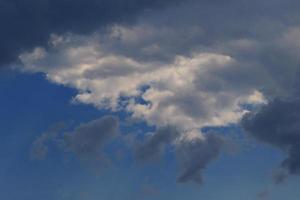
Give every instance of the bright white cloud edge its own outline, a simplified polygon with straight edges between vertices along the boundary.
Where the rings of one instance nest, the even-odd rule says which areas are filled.
[[[240,105],[249,104],[265,103],[265,99],[259,91],[253,88],[243,93],[230,89],[222,91],[215,91],[203,88],[197,82],[202,78],[216,70],[237,66],[237,60],[227,55],[212,53],[194,52],[191,56],[176,55],[170,62],[152,61],[145,61],[114,52],[109,52],[104,48],[108,44],[102,44],[98,37],[81,37],[73,35],[52,35],[50,41],[51,51],[38,47],[29,52],[24,52],[19,56],[24,65],[23,70],[29,72],[40,72],[45,73],[48,79],[53,82],[75,88],[80,92],[74,97],[75,101],[93,105],[100,109],[110,109],[114,111],[122,110],[131,113],[133,118],[145,120],[149,124],[159,127],[173,125],[192,136],[201,136],[198,131],[205,126],[220,126],[238,122],[247,111]],[[120,36],[123,43],[131,43],[141,39],[135,39],[139,34],[133,32],[125,27],[115,26],[109,36],[110,42],[118,42]],[[148,86],[147,90],[142,90],[142,86]],[[141,98],[145,103],[135,100]],[[115,32],[119,30],[117,38]]]

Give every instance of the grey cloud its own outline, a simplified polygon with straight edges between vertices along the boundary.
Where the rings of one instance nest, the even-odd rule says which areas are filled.
[[[0,65],[4,65],[16,60],[19,53],[24,50],[29,49],[35,46],[46,46],[48,38],[51,33],[55,33],[59,34],[69,32],[81,34],[85,34],[93,32],[98,29],[113,23],[129,23],[134,21],[136,16],[143,11],[158,8],[163,8],[167,5],[176,3],[173,1],[165,0],[161,1],[155,0],[131,0],[127,1],[109,0],[77,0],[73,1],[67,0],[32,0],[28,1],[16,0],[0,0],[0,23],[2,26],[0,36],[1,40],[0,55]]]
[[[217,158],[221,152],[223,145],[225,141],[222,137],[215,134],[209,134],[203,139],[196,138],[194,139],[181,142],[176,148],[176,153],[179,161],[181,165],[182,171],[178,178],[178,182],[184,182],[193,181],[197,183],[203,183],[203,178],[202,171],[206,168],[208,164]]]
[[[45,158],[48,153],[50,144],[56,145],[58,147],[63,151],[67,152],[71,152],[75,154],[79,159],[84,160],[93,160],[99,158],[104,155],[102,152],[104,146],[110,141],[118,135],[119,131],[119,121],[117,117],[111,116],[106,116],[84,123],[80,124],[79,126],[74,128],[74,130],[66,132],[66,123],[59,123],[52,126],[50,130],[44,133],[34,141],[31,149],[30,154],[31,158],[40,160]]]
[[[277,147],[281,149],[287,153],[287,158],[281,163],[281,167],[287,170],[289,174],[300,175],[300,101],[297,97],[292,99],[276,99],[264,106],[257,113],[253,112],[246,115],[245,116],[242,121],[242,125],[246,131],[256,138],[257,140],[270,145]],[[281,176],[278,176],[278,181],[281,182]]]
[[[126,66],[126,64],[120,64],[119,62],[119,65],[113,66],[103,66],[103,68],[96,70],[86,70],[83,76],[89,79],[95,79],[112,77],[117,76],[125,76],[131,73],[134,69],[131,68],[131,66]]]
[[[100,155],[101,150],[103,146],[107,142],[118,135],[119,130],[118,123],[118,118],[111,116],[106,116],[80,125],[71,132],[64,134],[64,141],[66,149],[69,150],[77,155],[82,159],[86,159],[95,158]]]
[[[59,134],[66,126],[66,124],[64,123],[56,123],[58,124],[54,124],[51,128],[36,139],[33,143],[31,148],[30,155],[31,159],[35,159],[40,160],[44,159],[47,156],[48,152],[48,143],[56,139]]]
[[[262,92],[269,97],[273,98],[278,95],[286,95],[294,90],[299,93],[297,82],[294,77],[299,75],[299,29],[295,28],[299,25],[299,2],[293,0],[287,1],[250,1],[252,2],[232,0],[225,3],[220,1],[194,1],[194,4],[186,4],[182,8],[172,9],[168,9],[168,14],[162,13],[150,22],[158,24],[159,29],[162,29],[165,20],[169,20],[179,15],[182,16],[174,24],[168,25],[169,29],[179,30],[179,34],[175,37],[180,42],[172,42],[175,46],[173,54],[187,55],[195,51],[221,53],[233,57],[237,62],[228,68],[213,70],[209,73],[199,78],[199,85],[208,91],[213,91],[221,92],[225,90],[229,90],[241,93],[249,91],[254,87]],[[169,46],[167,41],[172,38],[172,35],[159,42],[165,48]],[[198,33],[193,35],[192,27],[198,27]],[[180,30],[184,30],[186,37],[181,37]],[[185,39],[190,41],[186,43],[179,43]],[[158,22],[158,18],[163,20]],[[171,52],[166,50],[167,53]]]
[[[201,89],[213,92],[228,90],[238,93],[245,93],[256,88],[272,98],[279,95],[286,95],[291,92],[299,92],[296,86],[298,82],[293,77],[300,73],[298,64],[299,60],[298,56],[299,48],[298,40],[300,31],[296,28],[300,23],[297,19],[298,11],[294,9],[300,6],[293,0],[287,2],[277,1],[270,3],[264,3],[260,1],[244,2],[234,0],[226,4],[219,2],[197,1],[193,3],[187,3],[182,7],[171,7],[168,12],[157,12],[163,16],[156,18],[152,16],[141,18],[138,26],[126,26],[127,30],[120,33],[120,40],[112,40],[106,37],[99,39],[104,51],[108,54],[112,53],[118,55],[126,56],[142,62],[148,61],[159,62],[169,61],[179,54],[189,56],[194,52],[209,52],[229,55],[237,61],[231,65],[223,69],[212,70],[199,78],[195,84],[200,85]],[[132,71],[123,63],[122,68],[117,70],[122,75]],[[180,20],[174,24],[160,21],[176,19],[179,14],[181,16]],[[237,17],[234,10],[242,10],[246,13],[244,17]],[[110,75],[110,71],[106,72],[101,71],[99,77]],[[258,7],[268,11],[262,12],[257,10]],[[213,16],[215,9],[220,9],[217,14]],[[282,8],[287,8],[290,12],[284,12]],[[283,20],[288,17],[294,20]],[[142,69],[133,69],[137,71]]]
[[[165,127],[159,129],[152,135],[148,138],[146,138],[146,141],[138,146],[136,150],[136,159],[139,161],[150,161],[157,160],[164,152],[167,145],[174,145],[175,149],[174,153],[175,153],[178,161],[181,166],[180,174],[177,180],[181,183],[192,181],[198,183],[202,183],[203,180],[202,175],[203,170],[207,167],[207,165],[218,157],[222,150],[226,148],[226,142],[225,138],[214,133],[210,133],[204,136],[204,138],[198,138],[198,137],[190,139],[188,138],[182,139],[184,135],[180,130],[174,127]]]
[[[170,126],[166,127],[160,128],[152,135],[146,138],[146,141],[143,143],[138,145],[135,151],[135,156],[138,161],[146,161],[155,160],[159,158],[162,154],[164,151],[166,146],[170,144],[178,137],[180,133],[178,129],[174,127]]]
[[[222,69],[212,70],[199,78],[195,83],[201,89],[213,92],[228,90],[238,93],[246,93],[254,88],[271,97],[295,91],[297,80],[294,86],[290,86],[293,74],[299,69],[298,62],[299,45],[297,41],[300,31],[294,28],[300,25],[298,9],[300,5],[296,0],[263,2],[257,0],[249,2],[234,0],[225,3],[220,1],[204,1],[187,1],[181,6],[171,6],[163,12],[159,11],[140,17],[138,23],[133,26],[126,24],[126,30],[114,30],[115,38],[111,40],[111,25],[106,31],[98,33],[100,46],[105,55],[121,55],[139,61],[146,62],[151,61],[156,62],[169,61],[178,55],[185,55],[189,56],[194,52],[206,52],[219,53],[231,56],[237,61],[232,66]],[[141,68],[133,69],[128,64],[110,63],[111,67],[105,66],[100,70],[90,70],[85,73],[86,78],[92,79],[126,75]],[[56,67],[63,65],[63,58],[58,57],[52,57],[53,63],[40,63],[44,66]],[[243,13],[242,18],[235,13]],[[73,39],[71,47],[76,46]]]
[[[267,199],[268,198],[270,194],[270,190],[268,189],[264,189],[264,190],[259,192],[257,195],[258,198],[261,199]]]
[[[231,53],[230,55],[236,54],[240,57],[249,59],[260,54],[260,49],[257,51],[245,51],[234,50],[226,45],[225,49],[220,47],[229,42],[238,41],[242,39],[249,39],[250,41],[267,42],[273,43],[275,38],[288,28],[299,24],[299,15],[298,11],[300,4],[296,0],[282,1],[263,2],[255,0],[250,2],[235,0],[223,2],[219,1],[212,2],[204,0],[198,1],[188,0],[178,6],[171,6],[162,12],[158,10],[154,12],[140,17],[138,23],[143,25],[137,28],[128,26],[133,40],[129,40],[124,41],[120,33],[118,42],[107,43],[103,42],[106,50],[112,52],[145,61],[172,60],[175,55],[189,55],[195,51]],[[110,38],[103,38],[104,42]],[[242,18],[239,13],[243,13]],[[244,44],[234,44],[237,45],[246,45]]]
[[[275,171],[273,175],[273,177],[274,183],[278,185],[279,184],[281,184],[285,182],[289,175],[289,174],[286,169],[282,169]]]

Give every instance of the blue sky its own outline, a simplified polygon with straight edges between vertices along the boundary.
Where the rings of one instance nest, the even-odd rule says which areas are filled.
[[[96,200],[100,199],[119,200],[185,199],[226,200],[255,199],[278,200],[284,199],[299,200],[300,150],[300,92],[299,88],[300,62],[300,3],[295,0],[240,1],[232,0],[227,2],[200,0],[130,0],[126,1],[110,0],[64,0],[38,1],[0,0],[0,23],[2,27],[0,34],[0,151],[0,198],[5,200],[34,199],[55,200]]]
[[[6,199],[79,199],[169,199],[202,199],[255,199],[258,192],[270,187],[270,199],[279,199],[286,197],[296,200],[299,193],[297,189],[299,178],[292,179],[286,184],[278,186],[272,186],[271,176],[273,168],[282,160],[283,156],[278,150],[258,145],[242,147],[240,152],[224,156],[212,163],[205,172],[205,183],[201,185],[191,183],[187,184],[177,184],[175,178],[178,172],[178,168],[173,155],[169,155],[163,160],[157,163],[143,164],[134,164],[125,159],[117,165],[106,167],[88,166],[69,155],[64,155],[53,145],[49,154],[42,160],[30,160],[30,150],[33,142],[44,131],[55,122],[62,121],[71,122],[75,125],[98,117],[107,114],[87,105],[74,105],[69,102],[76,91],[59,85],[52,84],[45,80],[42,74],[22,74],[9,71],[1,74],[1,92],[3,96],[1,100],[1,116],[2,125],[1,130],[2,135],[1,146],[2,157],[1,162],[1,198]],[[229,132],[227,128],[223,132]]]

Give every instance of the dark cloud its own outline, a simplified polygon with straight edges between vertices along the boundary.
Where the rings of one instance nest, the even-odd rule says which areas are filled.
[[[162,154],[164,151],[166,146],[171,144],[179,135],[180,133],[178,129],[174,127],[170,126],[167,127],[159,128],[154,134],[146,138],[146,141],[143,143],[138,145],[135,151],[135,155],[137,160],[140,161],[144,161],[155,160],[159,158]]]
[[[91,121],[86,123],[83,123],[71,131],[67,132],[64,129],[66,128],[66,124],[60,123],[53,125],[49,130],[44,133],[34,141],[31,150],[30,155],[32,159],[36,159],[40,160],[45,158],[48,153],[49,149],[49,145],[52,143],[67,152],[71,152],[75,154],[79,159],[84,160],[92,160],[97,159],[104,155],[102,151],[105,144],[118,135],[119,131],[119,121],[117,117],[111,116],[104,116],[104,117],[97,119]]]
[[[72,152],[74,152],[79,158],[84,159],[97,158],[100,154],[103,145],[111,139],[118,135],[119,131],[118,118],[111,116],[107,116],[82,124],[69,133],[64,134],[64,139],[65,147]]]
[[[179,161],[181,165],[182,171],[178,178],[178,182],[184,182],[193,181],[201,184],[203,180],[202,173],[209,163],[217,158],[221,152],[223,144],[224,144],[225,140],[221,137],[215,134],[208,134],[204,139],[196,138],[191,140],[187,140],[180,143],[176,148],[176,152]]]
[[[246,131],[256,138],[257,140],[262,142],[279,148],[283,150],[287,153],[288,157],[281,163],[281,167],[286,170],[291,174],[300,175],[300,101],[297,97],[297,99],[276,99],[264,106],[257,112],[253,112],[245,115],[242,121],[242,125]],[[277,178],[277,182],[282,182],[285,175],[281,174],[280,176],[276,176]]]
[[[152,135],[142,144],[140,144],[136,150],[136,159],[139,161],[146,161],[158,159],[164,153],[166,146],[174,144],[176,157],[181,166],[181,171],[179,176],[177,180],[182,183],[190,181],[193,181],[198,183],[202,183],[202,173],[209,163],[217,158],[226,145],[226,141],[223,137],[213,133],[209,133],[202,138],[198,137],[192,138],[183,134],[177,128],[169,126],[169,127],[160,128]]]
[[[174,4],[174,1],[164,0],[131,0],[127,1],[113,0],[38,0],[31,0],[27,1],[17,0],[0,0],[0,22],[1,26],[0,41],[0,65],[7,64],[15,60],[20,52],[35,46],[43,46],[47,43],[50,33],[62,33],[69,32],[81,34],[90,33],[100,28],[112,23],[125,23],[132,22],[135,16],[147,9],[157,8],[161,8],[171,3]]]
[[[283,169],[282,169],[275,171],[273,174],[273,178],[274,182],[276,185],[284,183],[288,177],[289,174],[288,174],[287,170]]]
[[[260,199],[264,199],[268,198],[270,194],[270,190],[269,189],[265,189],[261,191],[257,194],[257,197]]]

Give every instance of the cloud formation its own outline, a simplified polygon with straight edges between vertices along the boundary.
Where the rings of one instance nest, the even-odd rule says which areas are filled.
[[[297,120],[298,101],[300,92],[298,85],[300,72],[299,63],[300,43],[299,2],[294,0],[282,1],[245,1],[231,0],[225,3],[220,1],[198,1],[190,0],[179,6],[167,6],[164,11],[158,10],[139,16],[135,24],[121,23],[109,15],[105,28],[83,35],[72,29],[52,32],[47,46],[36,43],[32,45],[33,49],[23,51],[18,56],[23,65],[20,69],[30,73],[42,72],[52,82],[74,88],[79,91],[72,101],[93,105],[97,108],[128,112],[132,118],[143,120],[149,125],[153,125],[158,129],[139,148],[138,159],[155,157],[161,153],[167,144],[174,144],[178,155],[183,155],[183,172],[178,181],[183,182],[191,180],[201,182],[202,178],[201,172],[208,164],[217,157],[222,149],[222,141],[219,137],[202,134],[201,129],[206,126],[224,126],[242,121],[244,128],[259,140],[286,150],[289,156],[282,164],[292,174],[298,174],[298,160],[299,144]],[[74,142],[73,150],[79,149],[81,144]],[[265,105],[253,108],[249,109],[248,105]],[[86,151],[95,152],[92,147]],[[83,134],[75,133],[80,138]]]
[[[111,52],[102,47],[118,40],[119,36],[116,38],[114,31],[121,28],[116,26],[110,33],[108,40],[102,44],[100,38],[85,38],[73,36],[57,37],[52,38],[51,43],[60,40],[59,44],[55,44],[52,51],[48,52],[44,49],[38,47],[31,52],[22,54],[20,58],[26,67],[22,69],[31,72],[44,72],[49,80],[59,84],[63,84],[78,89],[80,93],[73,99],[75,101],[94,105],[100,109],[123,110],[133,113],[131,117],[146,120],[149,124],[161,127],[171,125],[175,125],[185,130],[200,128],[207,125],[224,125],[235,122],[242,116],[245,111],[239,104],[254,103],[261,103],[265,97],[251,85],[240,92],[239,86],[226,87],[225,91],[216,90],[215,87],[211,88],[206,85],[219,84],[217,85],[231,84],[230,79],[226,80],[223,77],[217,77],[204,81],[205,77],[212,76],[215,71],[229,72],[237,67],[237,61],[229,56],[213,53],[195,53],[189,57],[183,56],[175,56],[171,62],[156,61],[141,61],[134,57],[128,57]],[[147,86],[147,90],[142,90],[143,86]],[[123,28],[123,32],[131,31]],[[216,82],[218,78],[220,83]]]

